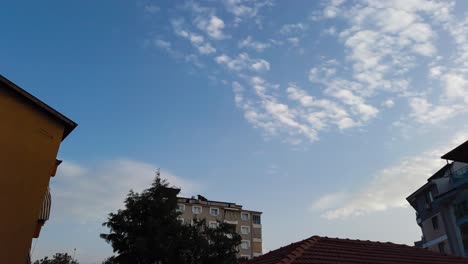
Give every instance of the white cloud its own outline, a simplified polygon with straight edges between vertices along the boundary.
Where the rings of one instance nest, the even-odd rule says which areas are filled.
[[[154,179],[157,166],[147,163],[124,159],[105,161],[97,165],[84,165],[77,163],[65,161],[60,165],[56,176],[51,182],[52,204],[52,215],[57,218],[66,217],[71,217],[79,221],[84,222],[95,221],[102,222],[107,218],[107,214],[123,207],[123,202],[130,189],[139,192],[149,187]],[[181,188],[184,195],[193,193],[199,190],[199,185],[175,175],[163,169],[161,172],[161,177],[169,182],[171,186],[175,186]]]
[[[259,71],[266,71],[270,70],[270,66],[269,62],[266,61],[262,59],[260,59],[252,64],[251,66],[254,70]]]
[[[166,49],[170,49],[171,47],[171,43],[167,41],[160,39],[155,39],[154,41],[155,45],[159,47],[159,48]]]
[[[326,41],[334,37],[343,48],[343,56],[337,53],[336,58],[320,57],[320,61],[309,70],[308,77],[313,86],[304,90],[296,85],[254,84],[247,81],[249,73],[264,73],[276,69],[269,58],[253,58],[246,51],[250,49],[261,52],[270,47],[285,49],[309,43],[310,37],[307,32],[310,21],[284,24],[268,36],[268,30],[262,31],[262,38],[269,42],[262,42],[255,39],[256,33],[236,41],[239,51],[227,49],[228,28],[246,25],[250,30],[252,23],[240,24],[244,21],[254,22],[261,16],[258,12],[262,7],[272,6],[272,2],[264,0],[223,0],[227,13],[222,13],[207,1],[207,7],[202,7],[196,2],[189,2],[185,7],[192,11],[191,23],[173,23],[175,34],[189,41],[201,55],[212,55],[222,49],[223,53],[212,56],[189,55],[192,63],[201,64],[201,60],[213,58],[216,63],[229,69],[238,83],[252,88],[236,93],[236,105],[242,97],[244,113],[249,122],[262,129],[268,135],[281,134],[291,142],[298,142],[294,137],[314,134],[314,141],[320,132],[332,129],[344,130],[364,126],[379,116],[385,118],[385,111],[397,104],[403,107],[392,113],[400,113],[405,111],[396,123],[416,125],[434,125],[448,120],[464,112],[462,106],[468,102],[468,26],[468,19],[458,20],[453,12],[454,4],[450,2],[413,0],[371,0],[351,1],[333,0],[326,1],[321,10],[313,14],[315,21],[329,19],[325,22],[328,34]],[[448,48],[449,56],[439,55],[439,38],[447,36],[447,31],[454,41],[452,53]],[[421,70],[429,72],[425,79],[414,78],[414,74]],[[176,47],[172,39],[170,44],[161,42],[155,44],[165,49]],[[280,122],[280,117],[288,116],[295,122]],[[305,95],[298,99],[299,90]],[[399,101],[408,104],[406,108]],[[314,133],[302,132],[308,129]]]
[[[409,103],[411,110],[410,116],[417,122],[424,124],[436,124],[440,122],[451,118],[463,111],[464,106],[454,104],[452,105],[434,105],[430,103],[424,98],[411,98]]]
[[[207,42],[203,36],[185,29],[183,23],[184,25],[183,20],[172,20],[172,24],[174,31],[176,35],[186,39],[198,50],[200,54],[206,55],[209,54],[216,53],[216,48],[215,48],[208,42]]]
[[[440,156],[459,144],[465,141],[468,134],[464,131],[455,135],[452,140],[441,146],[433,148],[416,156],[403,158],[398,162],[377,172],[367,185],[355,192],[337,193],[333,193],[325,194],[312,204],[313,209],[325,211],[321,216],[329,219],[334,219],[367,214],[378,211],[383,211],[392,208],[399,208],[409,206],[405,198],[424,184],[429,177],[445,164],[444,160],[440,159]]]
[[[211,15],[210,19],[200,18],[198,20],[197,25],[200,30],[204,31],[207,35],[216,40],[221,40],[225,38],[226,38],[225,34],[222,32],[225,26],[224,21],[220,18],[214,15]]]
[[[468,81],[463,74],[459,74],[451,72],[446,74],[445,74],[440,78],[443,80],[444,86],[444,91],[447,98],[452,99],[460,99],[466,101],[464,102],[468,102]]]
[[[348,129],[359,125],[359,123],[353,120],[341,106],[332,101],[323,99],[317,99],[307,93],[296,85],[290,85],[286,90],[289,101],[281,100],[281,96],[277,94],[280,87],[268,83],[260,77],[252,77],[249,82],[255,92],[256,98],[246,95],[247,91],[241,87],[240,83],[234,83],[233,88],[235,95],[235,99],[237,106],[244,110],[245,118],[256,127],[262,128],[267,136],[271,136],[280,133],[286,133],[288,136],[286,141],[297,144],[302,141],[297,136],[302,135],[312,141],[318,140],[317,135],[319,131],[331,126],[335,126],[341,129]]]
[[[340,11],[340,5],[344,3],[346,1],[344,0],[331,0],[324,10],[323,13],[324,17],[329,18],[333,18],[337,16],[337,15]]]
[[[376,117],[379,112],[379,110],[371,105],[365,103],[363,98],[354,94],[352,91],[344,89],[328,88],[326,92],[329,95],[340,100],[345,104],[349,105],[360,117],[364,122],[372,118]]]
[[[234,23],[237,24],[241,23],[243,20],[255,18],[258,19],[260,10],[266,7],[273,6],[273,0],[224,0],[225,6],[227,11],[235,16]],[[258,24],[260,23],[257,19],[256,22]]]
[[[292,37],[287,39],[289,43],[290,43],[294,46],[298,46],[300,41],[301,40],[297,37]]]
[[[392,108],[394,105],[395,104],[393,100],[391,99],[386,100],[384,103],[383,101],[383,106],[385,106],[387,108]]]
[[[313,203],[311,209],[314,210],[323,210],[339,206],[344,201],[347,199],[347,194],[343,192],[344,193],[334,193],[326,194],[319,198],[318,200]]]
[[[303,32],[306,28],[304,24],[300,23],[295,23],[297,24],[286,24],[281,27],[280,32],[282,34],[286,35],[299,33]]]
[[[248,36],[247,38],[243,40],[238,43],[239,48],[250,48],[254,49],[259,52],[261,52],[267,48],[271,47],[270,46],[270,44],[256,41],[253,40],[251,36]]]
[[[360,2],[354,2],[343,8],[343,1],[331,1],[325,6],[322,19],[331,18],[338,16],[348,21],[349,27],[341,31],[337,36],[346,49],[346,61],[351,63],[351,78],[325,73],[328,67],[320,66],[312,68],[309,73],[309,80],[324,86],[328,95],[339,99],[351,107],[352,112],[358,115],[364,121],[371,119],[381,111],[366,102],[385,93],[390,93],[393,98],[417,97],[409,99],[411,113],[401,119],[410,122],[415,121],[420,124],[437,124],[460,114],[461,105],[456,101],[463,101],[468,102],[468,68],[465,72],[459,67],[455,70],[431,63],[426,63],[430,68],[429,77],[440,81],[441,91],[439,98],[430,103],[420,96],[425,93],[418,86],[412,85],[410,76],[405,76],[413,69],[426,66],[420,57],[425,57],[434,61],[440,60],[436,46],[438,35],[435,29],[442,27],[448,30],[457,44],[458,58],[468,55],[468,39],[464,37],[468,31],[468,20],[457,23],[453,13],[453,2],[412,0],[404,1],[365,0]],[[396,103],[392,100],[381,104],[388,109]],[[343,68],[347,70],[347,64]]]
[[[241,53],[235,58],[231,58],[225,54],[215,57],[215,61],[219,64],[225,65],[228,69],[236,71],[252,70],[255,71],[267,71],[271,68],[269,62],[263,59],[251,59],[247,53]]]
[[[203,54],[211,54],[216,52],[216,49],[208,43],[204,43],[206,44],[203,44],[197,47],[200,53]]]
[[[313,141],[317,140],[317,130],[312,126],[302,122],[303,117],[298,114],[297,110],[284,102],[279,102],[277,97],[273,96],[271,91],[276,89],[276,86],[268,83],[260,77],[255,76],[247,80],[254,90],[257,100],[250,99],[246,100],[246,91],[240,83],[236,82],[232,84],[237,106],[244,111],[244,116],[248,122],[252,124],[254,127],[263,129],[266,136],[269,137],[276,135],[279,133],[286,133],[292,137],[286,139],[299,138],[294,136],[305,136],[308,140]],[[300,140],[288,141],[297,144],[301,142]]]

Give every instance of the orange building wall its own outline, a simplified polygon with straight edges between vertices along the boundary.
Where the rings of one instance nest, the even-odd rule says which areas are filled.
[[[63,134],[64,127],[41,109],[28,103],[25,99],[16,95],[13,91],[5,89],[0,85],[0,209],[0,263],[24,264],[28,255],[41,204],[49,182],[51,172],[54,167],[56,157]]]

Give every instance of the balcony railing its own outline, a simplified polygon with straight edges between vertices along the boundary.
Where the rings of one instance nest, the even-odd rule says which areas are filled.
[[[467,165],[453,172],[452,173],[452,178],[456,181],[464,178],[468,176],[468,165]]]

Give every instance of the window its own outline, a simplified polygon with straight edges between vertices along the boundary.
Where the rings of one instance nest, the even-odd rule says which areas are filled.
[[[443,254],[445,254],[445,244],[446,243],[442,242],[438,244],[439,252]]]
[[[250,227],[248,226],[241,226],[241,233],[244,234],[249,234],[250,232]]]
[[[219,225],[220,224],[216,221],[209,221],[209,228],[217,228]]]
[[[202,212],[202,207],[200,206],[192,206],[192,213],[195,214],[201,214]]]
[[[255,224],[261,224],[261,219],[260,215],[253,215],[252,217],[254,225]]]
[[[183,204],[179,204],[177,210],[179,212],[185,212],[185,205]]]
[[[426,192],[425,199],[425,203],[426,209],[430,210],[432,206],[433,198],[432,193],[430,190],[427,194]]]
[[[214,216],[218,216],[219,214],[219,208],[210,208],[210,215]]]
[[[241,219],[244,220],[249,220],[250,217],[248,216],[250,216],[249,213],[245,212],[242,212],[241,215]]]
[[[244,249],[249,249],[250,247],[250,241],[248,240],[242,240],[241,244],[241,248]]]
[[[437,230],[439,227],[438,217],[437,216],[433,216],[435,217],[432,217],[431,222],[432,220],[432,225],[434,230]]]

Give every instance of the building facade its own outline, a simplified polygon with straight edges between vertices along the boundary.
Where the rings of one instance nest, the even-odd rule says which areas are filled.
[[[72,121],[13,83],[4,77],[0,75],[0,185],[3,189],[0,193],[0,210],[2,217],[0,217],[0,259],[2,263],[15,263],[23,264],[29,262],[29,255],[32,239],[38,236],[45,221],[49,216],[51,198],[48,187],[51,176],[55,175],[57,167],[60,163],[56,158],[61,142],[77,125]]]
[[[422,186],[406,199],[416,211],[416,222],[420,226],[423,235],[421,240],[414,244],[433,251],[461,256],[468,256],[468,164],[466,159],[468,158],[468,141],[441,157],[447,160],[447,164],[428,179],[427,183]],[[466,152],[460,152],[464,147]],[[456,151],[457,155],[453,155]]]
[[[239,257],[244,257],[249,259],[253,257],[260,256],[262,253],[262,231],[261,218],[262,212],[242,209],[242,205],[238,205],[234,203],[215,201],[208,200],[199,194],[197,198],[194,197],[190,198],[179,197],[178,211],[181,212],[180,221],[189,225],[195,219],[205,219],[208,226],[211,227],[215,227],[222,222],[232,225],[241,236],[242,240],[239,250]]]

